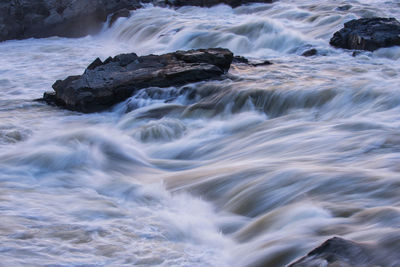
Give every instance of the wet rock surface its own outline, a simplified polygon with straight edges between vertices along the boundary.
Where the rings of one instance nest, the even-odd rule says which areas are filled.
[[[56,81],[53,85],[54,93],[45,93],[43,99],[50,104],[54,104],[68,109],[87,113],[101,111],[128,98],[135,92],[140,89],[150,87],[158,87],[160,88],[180,85],[212,79],[218,79],[229,70],[234,55],[229,50],[220,48],[214,49],[205,49],[182,51],[161,55],[150,55],[140,57],[133,53],[129,54],[123,54],[108,58],[103,62],[98,58],[88,66],[83,75],[74,76],[70,76],[63,80]]]
[[[29,0],[12,0],[8,1],[0,1],[0,41],[12,39],[23,39],[32,37],[39,38],[52,36],[71,37],[79,37],[98,32],[101,28],[103,23],[107,20],[107,16],[122,9],[126,9],[133,10],[141,7],[139,1],[133,0],[37,0],[33,1]]]
[[[80,37],[99,32],[106,21],[108,16],[111,15],[110,26],[118,17],[129,17],[129,10],[134,10],[142,7],[141,3],[152,3],[158,6],[173,6],[177,7],[189,5],[208,7],[219,4],[225,4],[235,7],[244,4],[258,2],[269,3],[273,0],[249,0],[245,1],[229,0],[191,0],[187,1],[175,0],[141,0],[49,0],[0,0],[0,41],[15,39],[38,38],[43,38],[52,36],[69,37]]]
[[[393,18],[364,18],[362,19],[352,20],[344,24],[344,28],[334,34],[330,41],[330,45],[340,48],[373,51],[383,47],[400,46],[400,22]]]
[[[288,266],[289,267],[317,267],[321,266],[336,267],[343,267],[358,266],[362,267],[379,266],[397,266],[400,260],[396,246],[388,246],[383,243],[377,245],[355,242],[338,237],[332,237],[300,259]]]
[[[369,249],[362,245],[354,242],[337,237],[335,237],[326,241],[321,245],[309,253],[304,257],[292,264],[287,267],[299,267],[334,266],[364,266],[368,263],[369,259]]]
[[[317,49],[313,48],[311,49],[310,49],[306,51],[303,53],[302,52],[302,56],[309,57],[317,55],[318,53]]]

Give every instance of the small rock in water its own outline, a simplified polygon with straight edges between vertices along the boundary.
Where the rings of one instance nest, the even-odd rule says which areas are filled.
[[[356,57],[360,55],[361,53],[362,55],[362,51],[356,50],[358,51],[354,51],[352,54],[353,57]]]
[[[321,245],[307,254],[308,255],[291,264],[287,267],[305,267],[328,266],[341,266],[345,267],[356,266],[374,266],[373,262],[374,260],[371,255],[372,250],[369,246],[351,241],[338,237],[334,237],[327,240]]]
[[[266,60],[262,61],[259,61],[251,62],[248,64],[255,67],[260,66],[270,65],[274,64],[270,61]]]
[[[231,63],[239,63],[248,64],[249,62],[250,61],[246,58],[242,56],[236,56],[233,58],[233,62]]]
[[[142,7],[139,0],[77,0],[79,1],[71,0],[45,0],[23,1],[10,0],[6,1],[0,1],[0,41],[12,39],[23,39],[32,37],[39,38],[52,36],[73,37],[80,37],[98,32],[102,29],[102,25],[110,14],[116,14],[114,20],[118,17],[125,16],[127,12],[123,10],[133,10]]]
[[[317,50],[313,48],[313,49],[308,50],[303,53],[302,56],[308,57],[312,56],[317,55],[318,50],[317,52]]]
[[[340,48],[373,51],[382,47],[399,46],[400,44],[400,22],[393,18],[361,18],[363,19],[352,20],[344,24],[344,28],[334,34],[330,41],[330,45]]]
[[[340,6],[336,8],[336,10],[341,11],[346,11],[351,9],[352,7],[353,6],[348,4],[346,5]]]
[[[226,49],[218,48],[212,49],[202,49],[176,52],[162,55],[151,55],[139,57],[135,53],[118,55],[112,58],[110,57],[103,62],[98,58],[88,66],[83,75],[74,76],[70,76],[63,80],[56,81],[53,85],[54,93],[44,93],[43,100],[50,104],[55,104],[68,109],[87,113],[99,111],[106,109],[115,104],[128,98],[135,92],[140,89],[150,87],[166,87],[175,86],[212,79],[218,79],[229,70],[231,64],[233,59],[233,53]]]
[[[233,59],[232,63],[239,64],[244,64],[249,65],[254,67],[261,66],[270,65],[274,64],[272,62],[267,60],[261,61],[260,60],[254,61],[250,61],[246,58],[242,56],[235,56]]]

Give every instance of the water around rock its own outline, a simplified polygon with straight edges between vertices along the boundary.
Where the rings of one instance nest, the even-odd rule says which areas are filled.
[[[400,185],[399,181],[400,151],[400,92],[395,85],[400,83],[400,47],[383,48],[373,52],[362,51],[354,58],[351,52],[329,46],[330,37],[346,22],[361,17],[400,17],[398,0],[363,0],[282,0],[269,4],[251,4],[232,9],[228,6],[167,8],[149,5],[131,12],[130,18],[121,18],[98,34],[77,39],[56,37],[39,39],[13,40],[0,43],[0,163],[1,266],[120,266],[235,267],[264,266],[283,267],[294,262],[334,236],[371,248],[369,255],[381,266],[400,266]],[[99,58],[89,69],[99,69],[108,56],[135,52],[139,56],[210,47],[226,47],[236,55],[247,58],[249,63],[269,60],[275,64],[255,67],[238,59],[226,75],[230,79],[217,79],[164,88],[152,87],[140,89],[129,98],[104,112],[82,114],[32,101],[51,88],[54,81],[73,75],[81,75],[94,59]],[[318,51],[317,56],[303,57],[303,53],[312,47]]]
[[[44,93],[44,100],[49,103],[53,103],[68,109],[89,113],[103,110],[130,97],[136,91],[142,88],[153,87],[164,87],[177,86],[190,83],[219,78],[229,70],[233,57],[233,53],[226,49],[217,48],[213,49],[204,49],[185,51],[179,51],[158,56],[156,55],[151,55],[139,57],[134,53],[118,55],[103,62],[98,58],[88,66],[83,75],[70,76],[64,80],[59,80],[52,86],[56,93]]]
[[[394,266],[397,261],[397,250],[393,249],[383,248],[375,245],[355,242],[338,237],[334,237],[329,239],[319,246],[297,261],[289,265],[288,267],[306,267],[329,266],[340,266],[344,267],[357,266]],[[380,254],[376,252],[380,250]]]

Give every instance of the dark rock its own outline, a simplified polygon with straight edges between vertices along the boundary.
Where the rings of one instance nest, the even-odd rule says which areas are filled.
[[[151,55],[139,57],[135,53],[127,54],[123,54],[110,58],[103,62],[99,58],[90,64],[82,75],[68,77],[64,80],[58,80],[53,85],[54,93],[45,93],[43,97],[46,102],[67,108],[68,109],[87,113],[99,111],[106,109],[115,104],[128,98],[135,92],[140,89],[150,87],[165,87],[176,86],[211,79],[218,79],[222,75],[228,71],[233,58],[233,54],[228,49],[216,48],[214,49],[204,49],[185,51],[179,51],[172,53],[161,55]]]
[[[352,7],[353,6],[348,4],[346,5],[340,6],[336,8],[336,10],[341,11],[347,11],[351,9]]]
[[[312,56],[317,55],[318,51],[314,48],[309,50],[308,50],[303,53],[302,56],[308,57]]]
[[[275,1],[276,0],[223,0],[165,0],[168,5],[177,7],[184,6],[192,6],[209,7],[220,4],[224,4],[228,5],[232,7],[237,7],[244,4],[255,3],[271,3]]]
[[[88,70],[92,70],[99,66],[103,64],[103,62],[99,59],[101,58],[96,58],[87,68]]]
[[[239,63],[248,64],[249,62],[250,61],[246,58],[242,56],[236,56],[233,58],[233,62],[231,63]]]
[[[239,64],[244,64],[249,65],[254,67],[268,65],[272,65],[273,63],[267,60],[261,61],[250,61],[246,58],[241,56],[235,56],[233,59],[232,63]]]
[[[260,66],[272,65],[273,63],[267,60],[263,61],[257,62],[249,62],[249,66],[250,65],[255,67]]]
[[[41,101],[39,102],[43,101],[50,105],[56,105],[57,99],[56,101],[56,96],[54,92],[45,92],[42,99],[35,99],[35,101]]]
[[[110,20],[110,27],[118,17],[129,17],[129,10],[134,10],[141,7],[141,2],[146,3],[152,3],[158,6],[164,6],[168,5],[177,7],[191,5],[208,7],[219,4],[225,4],[235,7],[244,4],[257,2],[266,3],[270,3],[275,0],[247,0],[245,1],[233,0],[134,0],[0,0],[0,41],[13,39],[42,38],[53,36],[68,37],[81,37],[90,34],[94,34],[100,31],[104,22],[106,22],[108,15],[114,14]]]
[[[320,246],[313,250],[304,257],[293,263],[287,267],[310,267],[327,266],[331,267],[338,266],[348,267],[353,266],[368,266],[373,260],[371,256],[371,248],[366,245],[343,239],[338,237],[334,237],[326,241]]]
[[[362,54],[362,51],[353,51],[352,56],[355,57],[360,56],[358,55]]]
[[[12,39],[21,39],[33,37],[39,38],[52,36],[73,37],[79,37],[98,32],[109,15],[117,11],[125,8],[131,10],[141,7],[138,0],[34,0],[8,0],[10,1],[0,0],[0,41]]]
[[[344,24],[344,28],[334,34],[330,41],[330,45],[341,48],[372,51],[380,48],[400,45],[400,22],[393,18],[364,18],[362,19],[352,20]]]
[[[130,10],[129,10],[125,8],[120,10],[119,10],[112,15],[109,23],[109,27],[111,27],[115,22],[118,18],[125,17],[125,18],[130,17]]]

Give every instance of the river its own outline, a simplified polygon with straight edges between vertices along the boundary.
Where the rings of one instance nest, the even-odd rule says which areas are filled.
[[[233,9],[223,5],[210,8],[188,7],[173,9],[149,6],[132,12],[131,18],[121,18],[110,28],[105,26],[100,34],[77,39],[55,37],[43,39],[13,40],[0,43],[0,266],[284,266],[304,255],[330,237],[337,236],[400,252],[400,47],[386,48],[353,56],[353,52],[329,47],[329,39],[345,22],[355,18],[377,16],[400,18],[399,1],[357,0],[282,0],[272,4],[254,4]],[[158,90],[143,90],[105,113],[85,114],[64,110],[31,100],[41,97],[57,79],[79,74],[97,57],[103,59],[120,53],[159,54],[180,50],[223,46],[254,61],[269,60],[274,64],[256,67],[233,64],[226,80],[209,81]],[[319,54],[308,58],[301,55],[311,48],[316,48]],[[392,258],[387,261],[399,267],[400,259]]]

